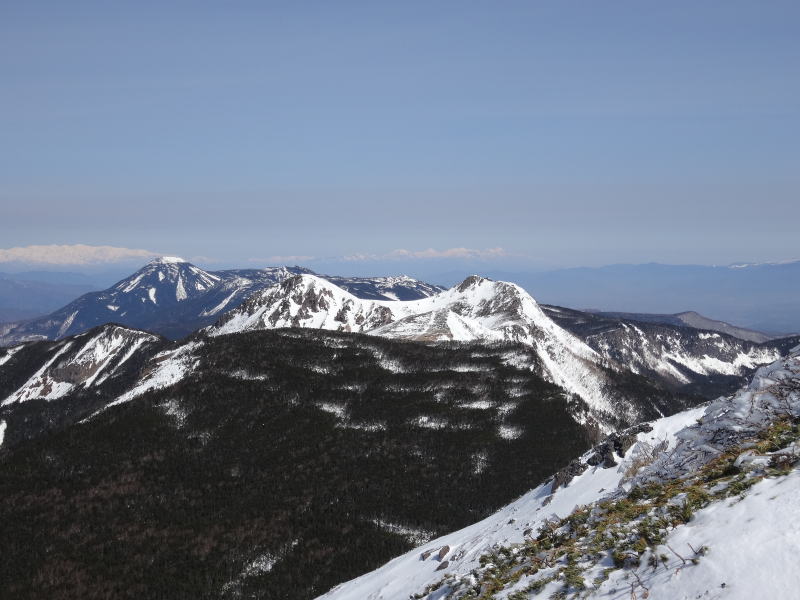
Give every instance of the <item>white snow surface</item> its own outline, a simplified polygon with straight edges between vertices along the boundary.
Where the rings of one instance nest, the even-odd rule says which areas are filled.
[[[170,264],[183,263],[188,262],[182,258],[174,256],[161,256],[151,261],[151,263],[158,264]]]
[[[215,325],[205,330],[212,336],[251,330],[296,327],[360,332],[391,338],[427,341],[513,341],[533,347],[545,366],[544,375],[554,383],[580,396],[595,409],[607,412],[614,409],[603,394],[604,379],[597,366],[610,364],[582,341],[553,322],[526,291],[515,284],[472,276],[459,285],[435,295],[412,301],[377,301],[360,299],[320,277],[303,274],[288,279],[251,297],[241,306],[228,313]]]
[[[800,504],[800,472],[794,471],[786,477],[763,480],[753,486],[743,498],[718,502],[698,511],[690,523],[673,531],[665,542],[680,553],[691,557],[691,548],[709,547],[709,551],[698,564],[678,570],[676,564],[649,574],[645,582],[649,589],[649,600],[717,599],[746,600],[761,598],[790,599],[800,596],[800,577],[796,563],[800,554],[800,521],[797,517]],[[630,598],[630,581],[623,579],[626,573],[616,570],[595,598]]]
[[[57,334],[59,337],[64,335],[69,328],[73,322],[78,313],[77,311],[74,311],[64,320],[59,329]]]
[[[187,299],[187,294],[184,286],[182,277],[179,276],[176,284],[176,288],[175,292],[176,300],[181,301]]]
[[[637,434],[637,440],[616,468],[591,467],[550,495],[551,484],[546,482],[481,522],[439,538],[393,560],[378,569],[336,587],[319,598],[327,600],[405,600],[441,579],[436,551],[449,545],[447,572],[464,577],[479,566],[478,558],[494,547],[522,543],[524,529],[536,530],[553,515],[562,518],[569,515],[576,506],[590,504],[611,496],[619,496],[636,484],[687,476],[729,448],[741,443],[783,415],[800,416],[800,345],[788,357],[758,370],[750,385],[733,396],[652,422],[653,431]],[[786,477],[763,479],[742,498],[717,501],[698,511],[691,521],[670,531],[666,544],[691,556],[688,545],[709,547],[709,552],[698,564],[682,569],[680,561],[663,570],[639,569],[639,575],[649,590],[649,600],[670,600],[704,598],[747,600],[754,598],[797,598],[800,584],[796,563],[800,550],[800,522],[797,518],[797,507],[800,503],[800,473],[796,470]],[[608,581],[592,592],[591,598],[630,598],[631,579],[623,579],[628,571],[614,571]],[[664,441],[667,447],[656,459],[627,481],[624,476],[643,444],[653,446]],[[422,560],[424,550],[433,550],[433,555]]]
[[[199,316],[210,316],[219,313],[232,299],[238,295],[238,290],[235,290],[223,299],[220,303],[208,310],[201,312]]]
[[[7,428],[7,424],[5,420],[1,420],[3,421],[0,421],[0,447],[2,447],[4,440],[5,432]]]

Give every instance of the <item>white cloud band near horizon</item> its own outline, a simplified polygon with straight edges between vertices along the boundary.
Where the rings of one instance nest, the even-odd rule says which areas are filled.
[[[137,259],[149,260],[162,254],[147,250],[108,246],[94,246],[81,244],[67,245],[53,245],[34,245],[4,249],[0,249],[0,263],[11,263],[15,262],[24,263],[58,265],[84,265],[120,262]]]
[[[461,259],[484,260],[500,258],[506,258],[514,256],[503,248],[499,247],[483,249],[476,249],[461,247],[455,247],[447,249],[439,250],[432,248],[420,250],[397,249],[384,253],[358,253],[341,256],[328,256],[324,257],[308,255],[275,255],[262,258],[250,258],[246,260],[251,263],[274,264],[296,264],[310,262],[355,262],[439,259]]]
[[[246,262],[253,263],[259,263],[272,265],[273,264],[285,264],[298,263],[317,260],[317,257],[304,255],[275,255],[262,258],[248,258]]]
[[[499,247],[484,249],[474,249],[462,247],[456,247],[442,250],[431,248],[420,250],[396,249],[390,252],[382,254],[355,254],[342,257],[347,261],[395,260],[438,259],[483,259],[505,258],[511,255],[504,249]]]

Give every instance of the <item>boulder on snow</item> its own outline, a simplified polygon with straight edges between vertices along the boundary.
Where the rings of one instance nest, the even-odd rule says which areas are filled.
[[[553,478],[550,493],[552,494],[560,487],[567,486],[573,478],[583,473],[586,469],[587,465],[581,462],[580,459],[573,459],[568,465],[557,472]]]
[[[653,431],[649,424],[640,424],[627,429],[621,432],[611,434],[601,443],[594,448],[594,452],[587,460],[587,464],[591,466],[596,466],[600,465],[604,468],[609,468],[617,465],[614,454],[622,458],[630,447],[636,442],[636,437],[638,433]]]

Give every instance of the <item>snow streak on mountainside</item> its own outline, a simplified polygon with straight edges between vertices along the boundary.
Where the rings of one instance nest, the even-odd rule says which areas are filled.
[[[17,388],[0,402],[0,407],[35,399],[54,400],[65,396],[79,389],[87,390],[104,382],[115,375],[135,353],[160,341],[158,337],[147,333],[112,325],[107,325],[81,335],[54,344],[40,366]],[[0,377],[7,378],[6,372],[17,368],[14,358],[20,356],[26,348],[24,344],[10,349],[0,359]]]
[[[129,390],[113,401],[104,406],[99,413],[110,407],[124,403],[149,391],[164,388],[176,383],[188,375],[197,364],[197,359],[194,352],[201,346],[201,342],[189,342],[180,346],[160,352],[153,357],[150,362],[151,368],[147,370],[143,377]]]
[[[543,364],[546,378],[571,392],[579,395],[596,410],[609,413],[614,410],[603,390],[607,382],[602,369],[608,363],[580,340],[558,326],[544,314],[532,297],[515,284],[493,281],[475,276],[468,278],[456,287],[427,298],[403,302],[372,301],[360,299],[325,280],[311,275],[300,275],[251,297],[239,308],[228,313],[214,326],[208,329],[209,335],[220,335],[243,331],[287,327],[302,327],[359,332],[399,339],[425,341],[504,341],[521,343],[533,347]]]
[[[744,600],[756,597],[787,598],[796,596],[798,582],[794,563],[800,547],[800,531],[795,512],[800,494],[800,345],[789,357],[760,369],[749,386],[735,395],[613,436],[566,468],[555,477],[483,521],[433,541],[390,562],[379,569],[337,587],[320,597],[329,600],[473,599],[491,591],[491,597],[509,599],[541,597],[686,599],[707,597]]]

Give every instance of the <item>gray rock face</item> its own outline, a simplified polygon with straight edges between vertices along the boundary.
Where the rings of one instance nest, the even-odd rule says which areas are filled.
[[[647,424],[642,424],[627,429],[621,432],[611,434],[601,443],[595,447],[594,454],[589,457],[587,464],[591,466],[601,466],[604,468],[608,468],[618,465],[614,457],[615,453],[620,459],[636,440],[636,434],[651,431],[652,427]]]
[[[652,427],[645,423],[628,428],[623,431],[611,434],[593,448],[593,452],[585,462],[578,458],[573,460],[565,467],[556,473],[552,481],[551,494],[561,487],[566,487],[573,478],[580,475],[590,466],[600,466],[604,468],[610,468],[618,465],[614,455],[622,458],[629,448],[635,443],[637,434],[651,431]]]
[[[573,478],[582,474],[588,466],[579,459],[573,459],[568,466],[558,471],[553,478],[550,494],[554,493],[558,488],[567,486]]]

